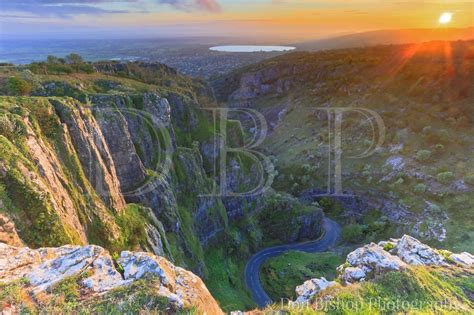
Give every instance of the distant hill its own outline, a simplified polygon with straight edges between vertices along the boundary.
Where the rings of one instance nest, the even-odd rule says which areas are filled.
[[[312,51],[345,48],[361,47],[388,44],[393,44],[416,43],[437,40],[446,40],[450,41],[459,40],[474,39],[474,27],[469,28],[431,29],[414,29],[392,30],[382,30],[359,33],[319,40],[304,42],[294,45],[300,50]]]

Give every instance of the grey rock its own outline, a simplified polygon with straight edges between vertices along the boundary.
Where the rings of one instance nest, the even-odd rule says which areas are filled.
[[[296,292],[298,296],[295,302],[298,303],[309,303],[312,297],[329,287],[337,285],[337,283],[333,281],[328,281],[323,277],[319,279],[311,279],[306,281],[301,285],[296,287]]]
[[[457,264],[464,267],[468,267],[470,268],[474,267],[474,255],[471,254],[467,252],[462,252],[464,253],[456,254],[452,254],[448,257]]]
[[[398,242],[395,249],[397,256],[401,258],[405,262],[411,265],[448,265],[444,257],[435,250],[427,245],[422,243],[418,240],[408,235],[404,235]]]

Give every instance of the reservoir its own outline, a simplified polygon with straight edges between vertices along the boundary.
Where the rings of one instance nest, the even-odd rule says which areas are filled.
[[[208,48],[212,51],[227,52],[277,52],[290,51],[295,49],[295,47],[287,46],[270,46],[250,45],[227,45],[223,46],[216,46]]]

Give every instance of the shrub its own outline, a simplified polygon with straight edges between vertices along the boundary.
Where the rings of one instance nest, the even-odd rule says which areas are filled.
[[[20,78],[13,76],[15,77],[10,77],[7,82],[7,87],[9,94],[14,95],[27,95],[31,92],[32,88],[31,84],[28,82]]]
[[[4,115],[0,116],[0,135],[3,135],[7,137],[8,139],[14,133],[15,129],[15,127],[11,120],[7,117],[7,116]]]
[[[441,214],[443,212],[441,208],[438,205],[434,204],[430,204],[429,206],[429,210],[434,213],[437,214]]]
[[[416,154],[416,160],[420,162],[424,162],[429,160],[431,157],[432,152],[429,150],[419,150]]]
[[[448,172],[442,172],[437,174],[437,180],[442,183],[447,183],[451,182],[454,178],[454,174],[452,172],[446,171]]]
[[[422,194],[426,192],[427,188],[426,184],[420,183],[418,184],[414,187],[414,192],[417,194]]]
[[[394,247],[395,249],[395,245],[392,243],[386,243],[383,248],[384,248],[384,250],[388,252],[389,251],[393,249]]]
[[[440,153],[445,151],[445,146],[442,144],[436,144],[435,146],[435,150]]]

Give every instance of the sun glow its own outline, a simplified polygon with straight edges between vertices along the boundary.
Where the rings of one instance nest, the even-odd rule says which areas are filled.
[[[439,23],[442,24],[447,24],[451,22],[452,20],[453,13],[449,12],[443,12],[439,18]]]

